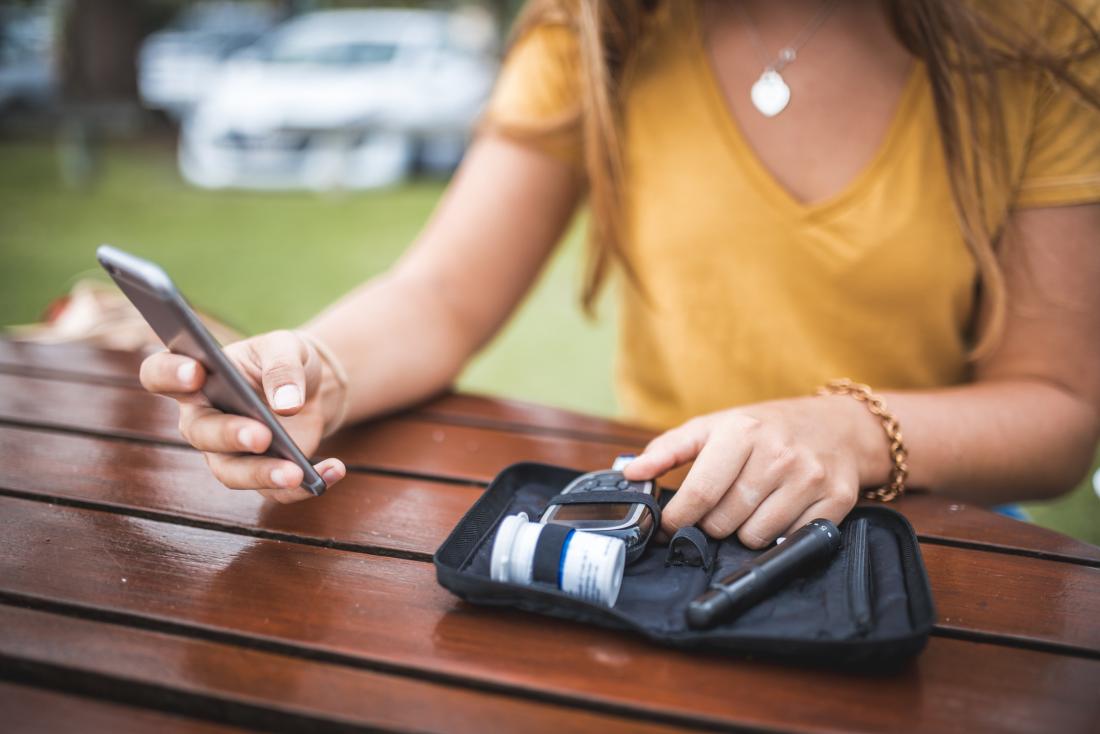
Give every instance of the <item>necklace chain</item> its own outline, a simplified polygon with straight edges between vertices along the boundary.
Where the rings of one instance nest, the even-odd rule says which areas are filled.
[[[814,17],[791,42],[782,47],[772,61],[766,49],[756,24],[748,10],[742,2],[735,3],[744,16],[750,31],[753,42],[762,63],[767,71],[779,72],[788,65],[796,60],[798,52],[822,26],[831,13],[838,0],[825,0]]]

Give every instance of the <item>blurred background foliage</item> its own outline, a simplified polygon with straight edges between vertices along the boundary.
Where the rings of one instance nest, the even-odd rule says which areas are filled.
[[[302,323],[340,294],[392,264],[425,222],[446,184],[445,169],[369,190],[280,191],[208,190],[185,184],[177,165],[178,119],[140,105],[138,62],[143,41],[193,4],[179,0],[49,0],[9,3],[0,8],[0,32],[17,11],[35,12],[49,23],[43,56],[49,66],[49,85],[44,98],[8,104],[0,87],[0,325],[38,321],[51,301],[65,293],[77,277],[94,272],[93,247],[106,241],[162,262],[195,304],[248,334]],[[606,298],[597,320],[584,319],[578,306],[583,223],[575,223],[535,288],[501,335],[470,365],[459,382],[463,389],[536,401],[596,414],[613,415],[612,356],[615,331],[613,297]],[[1100,544],[1100,500],[1087,482],[1061,500],[1024,506],[1033,521]],[[467,2],[374,2],[369,5],[453,9],[476,7],[492,20],[498,47],[522,0]],[[362,6],[352,1],[281,0],[266,4],[277,17],[290,17],[318,9]],[[14,55],[5,49],[0,57],[0,86]]]
[[[0,323],[25,323],[39,319],[49,302],[65,292],[78,275],[100,276],[94,261],[94,246],[105,241],[162,263],[189,299],[207,312],[247,334],[301,324],[347,290],[387,268],[415,236],[431,212],[446,183],[438,180],[421,180],[368,193],[319,195],[298,193],[208,192],[184,185],[176,170],[171,146],[155,141],[111,145],[103,152],[103,169],[94,188],[75,190],[62,184],[54,147],[46,142],[0,142]],[[578,306],[583,226],[575,224],[521,309],[497,339],[468,367],[459,385],[465,389],[542,402],[591,413],[614,414],[611,386],[612,317],[606,302],[597,321],[585,320]]]

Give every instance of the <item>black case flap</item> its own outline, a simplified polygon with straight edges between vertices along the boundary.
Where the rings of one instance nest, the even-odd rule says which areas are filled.
[[[691,630],[683,617],[687,604],[705,590],[711,578],[725,575],[762,551],[749,550],[733,537],[707,544],[714,557],[705,565],[666,564],[668,547],[652,544],[637,561],[627,567],[619,597],[613,608],[582,601],[542,583],[528,586],[492,581],[489,572],[489,557],[497,526],[503,517],[523,511],[537,519],[549,500],[582,472],[544,464],[519,463],[502,470],[433,556],[440,584],[465,600],[480,604],[502,605],[608,627],[631,630],[666,645],[817,660],[836,664],[897,662],[918,652],[924,646],[935,618],[931,594],[917,539],[905,517],[882,506],[857,507],[841,525],[842,547],[827,566],[796,581],[732,621],[708,630]]]

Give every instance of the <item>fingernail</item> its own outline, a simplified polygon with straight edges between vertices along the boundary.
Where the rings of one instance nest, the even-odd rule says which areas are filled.
[[[239,443],[244,447],[248,449],[254,449],[258,437],[254,429],[250,427],[244,427],[239,430],[238,437]]]
[[[342,475],[338,468],[334,467],[328,467],[321,475],[326,484],[329,485],[339,480]]]
[[[196,364],[191,361],[187,361],[179,366],[177,369],[177,377],[180,382],[185,385],[188,385],[192,383],[196,375]]]
[[[281,468],[277,468],[271,471],[270,477],[273,484],[278,487],[286,487],[287,481],[286,472]]]
[[[287,409],[296,407],[301,404],[301,394],[299,388],[293,384],[288,384],[280,387],[275,390],[273,398],[274,407],[278,409]]]

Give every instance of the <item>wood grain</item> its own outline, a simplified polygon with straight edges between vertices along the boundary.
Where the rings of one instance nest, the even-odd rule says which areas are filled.
[[[910,492],[890,506],[906,515],[922,540],[939,541],[986,549],[1100,566],[1100,547],[1076,539],[1043,527],[995,513],[984,507],[923,492]],[[863,501],[865,505],[875,503]]]
[[[324,545],[353,546],[428,556],[481,493],[481,487],[355,472],[318,499],[292,505],[267,502],[256,492],[227,490],[214,479],[200,453],[190,450],[46,431],[31,431],[0,425],[0,491],[12,490],[45,498],[55,498],[136,513],[148,513],[182,522],[211,523],[225,529],[266,531]]]
[[[437,421],[545,434],[557,434],[599,441],[611,439],[623,442],[644,443],[654,436],[653,432],[616,421],[512,399],[488,399],[476,395],[446,393],[431,400],[411,412]],[[47,379],[111,384],[126,387],[137,387],[141,353],[101,349],[79,344],[47,345],[14,342],[0,338],[0,371]]]
[[[120,734],[162,734],[167,731],[183,734],[228,734],[248,731],[238,727],[186,718],[176,715],[21,685],[0,682],[0,707],[5,731],[14,733],[29,732],[110,732]]]
[[[173,401],[149,394],[138,387],[124,387],[113,385],[95,385],[6,373],[0,373],[0,419],[73,430],[89,431],[153,441],[182,442],[177,430],[178,410]]]
[[[338,456],[358,469],[375,469],[485,483],[508,464],[519,460],[542,461],[587,470],[605,467],[625,446],[558,437],[546,437],[465,426],[443,425],[415,417],[402,417],[351,428],[332,438],[317,452],[323,456]],[[177,432],[175,403],[140,391],[37,380],[0,374],[0,418],[27,420],[32,424],[156,440],[184,446]],[[893,506],[906,515],[922,537],[1100,565],[1100,548],[1043,528],[992,513],[975,505],[950,502],[934,496],[914,493]],[[67,450],[65,446],[85,446],[78,442],[19,449],[19,434],[9,434],[5,444],[12,453],[31,451],[48,464]],[[156,448],[122,449],[115,440],[111,446],[94,449],[97,454],[121,453],[134,460],[146,451],[156,457]],[[102,472],[98,464],[86,464],[82,472]],[[44,442],[44,431],[35,431],[32,443]],[[164,467],[170,472],[180,465],[173,460]],[[188,481],[200,479],[201,473],[188,473]],[[25,471],[52,471],[28,466]],[[674,476],[661,483],[674,484]],[[81,448],[78,457],[91,449]]]
[[[252,493],[223,490],[209,475],[198,453],[179,447],[174,404],[136,388],[137,356],[78,347],[16,346],[0,343],[0,430],[0,558],[0,602],[36,605],[35,611],[0,605],[0,671],[10,679],[15,669],[66,692],[31,690],[33,696],[57,697],[58,722],[78,720],[84,703],[92,722],[132,712],[166,718],[160,728],[206,724],[165,713],[68,695],[89,682],[115,682],[136,698],[122,702],[171,710],[164,700],[189,701],[207,718],[272,728],[361,726],[421,730],[634,730],[688,725],[791,730],[1006,731],[1092,731],[1100,717],[1094,682],[1100,675],[1100,549],[967,505],[915,493],[897,504],[920,533],[941,622],[926,652],[895,676],[867,676],[665,650],[633,637],[516,612],[463,605],[439,587],[426,559],[493,475],[518,458],[597,469],[617,453],[635,451],[651,434],[646,430],[523,403],[448,394],[404,414],[340,433],[319,453],[340,455],[359,470],[322,499],[288,507],[267,505]]]
[[[990,513],[983,508],[963,502],[947,502],[926,493],[912,493],[894,505],[910,517],[923,537],[992,547],[996,549],[1090,563],[1100,566],[1100,548],[1042,528]],[[615,449],[636,448],[650,439],[654,433],[612,421],[519,401],[494,399],[458,394],[445,394],[408,413],[427,422],[440,422],[500,430],[555,434],[585,440],[617,440],[623,443]],[[23,344],[0,339],[0,366],[28,375],[81,376],[114,380],[119,385],[137,386],[136,375],[141,356],[134,353],[99,349],[78,345],[45,345]],[[55,399],[68,402],[62,411],[28,409],[23,404],[24,416],[44,418],[46,424],[119,433],[128,429],[109,420],[119,399],[127,403],[133,396],[127,393],[93,406],[92,414],[72,415],[72,401],[83,402],[89,394],[78,387],[74,389],[57,388]],[[170,403],[148,399],[143,405],[154,425],[141,428],[137,435],[176,442],[175,413]],[[441,438],[452,450],[460,439],[470,446],[481,446],[495,438],[466,432],[452,436],[445,428]],[[486,482],[499,466],[489,466],[487,471],[476,471],[468,478]],[[43,390],[39,383],[30,385],[32,396],[41,397]],[[420,426],[434,442],[440,438],[439,432]],[[341,448],[356,440],[340,438],[331,445]],[[0,383],[0,388],[18,391],[21,385]],[[413,462],[397,464],[398,469],[413,470]],[[425,434],[416,434],[410,438],[422,441]],[[407,431],[400,438],[410,439]]]
[[[595,443],[558,436],[539,436],[421,420],[413,416],[398,416],[382,422],[364,424],[339,433],[317,451],[319,455],[340,455],[349,465],[364,466],[489,481],[504,465],[520,458],[592,469],[609,466],[617,454],[636,451],[637,446],[611,442]],[[177,427],[178,411],[174,402],[139,389],[105,385],[91,385],[0,373],[0,420],[71,430],[86,431],[157,442],[182,443]]]
[[[224,490],[211,476],[197,452],[41,432],[31,441],[22,430],[0,427],[0,456],[12,457],[0,466],[0,487],[33,495],[132,511],[138,514],[156,512],[159,519],[192,521],[281,538],[383,554],[405,555],[426,561],[480,494],[479,488],[365,474],[353,475],[319,500],[287,506],[264,502],[256,493]],[[1032,644],[1064,644],[1100,652],[1100,628],[1090,622],[1100,607],[1100,570],[1032,558],[924,544],[923,552],[944,629],[1003,636]],[[1025,602],[1036,593],[1048,601],[1044,608]],[[50,461],[50,456],[65,456],[65,462]]]
[[[615,441],[642,446],[656,436],[658,432],[615,421],[522,401],[470,394],[448,393],[425,403],[414,411],[419,416],[440,421],[456,422],[461,424],[547,435],[559,434],[570,437],[601,441]]]
[[[9,596],[79,607],[91,614],[108,613],[151,623],[183,624],[196,634],[212,633],[250,640],[253,645],[290,645],[315,657],[349,658],[371,666],[508,688],[527,696],[556,696],[710,723],[783,726],[810,730],[823,722],[840,729],[973,730],[1036,730],[1039,721],[1059,722],[1059,730],[1079,730],[1096,710],[1094,682],[1100,661],[950,640],[938,640],[899,676],[869,677],[664,650],[633,637],[506,610],[473,607],[459,602],[436,585],[430,564],[245,537],[112,514],[12,499],[0,499],[0,577]],[[646,671],[644,688],[628,671]],[[792,690],[815,691],[813,696],[791,697]]]
[[[679,730],[670,726],[568,706],[402,676],[303,659],[201,639],[0,605],[0,625],[7,633],[0,638],[0,656],[15,673],[34,678],[42,685],[55,684],[78,690],[105,690],[139,704],[187,711],[208,717],[266,729],[312,730],[352,726],[406,731],[465,732],[477,734],[495,729],[550,734],[578,730],[661,734]],[[167,716],[150,712],[147,717],[156,722]]]
[[[58,344],[40,344],[16,341],[0,338],[0,371],[66,380],[98,382],[136,386],[139,367],[143,357],[136,352],[103,349],[78,343]]]
[[[1100,656],[1100,569],[973,550],[960,551],[954,548],[924,544],[921,551],[932,582],[936,606],[939,613],[938,629],[995,634],[1042,644],[1073,646]]]

